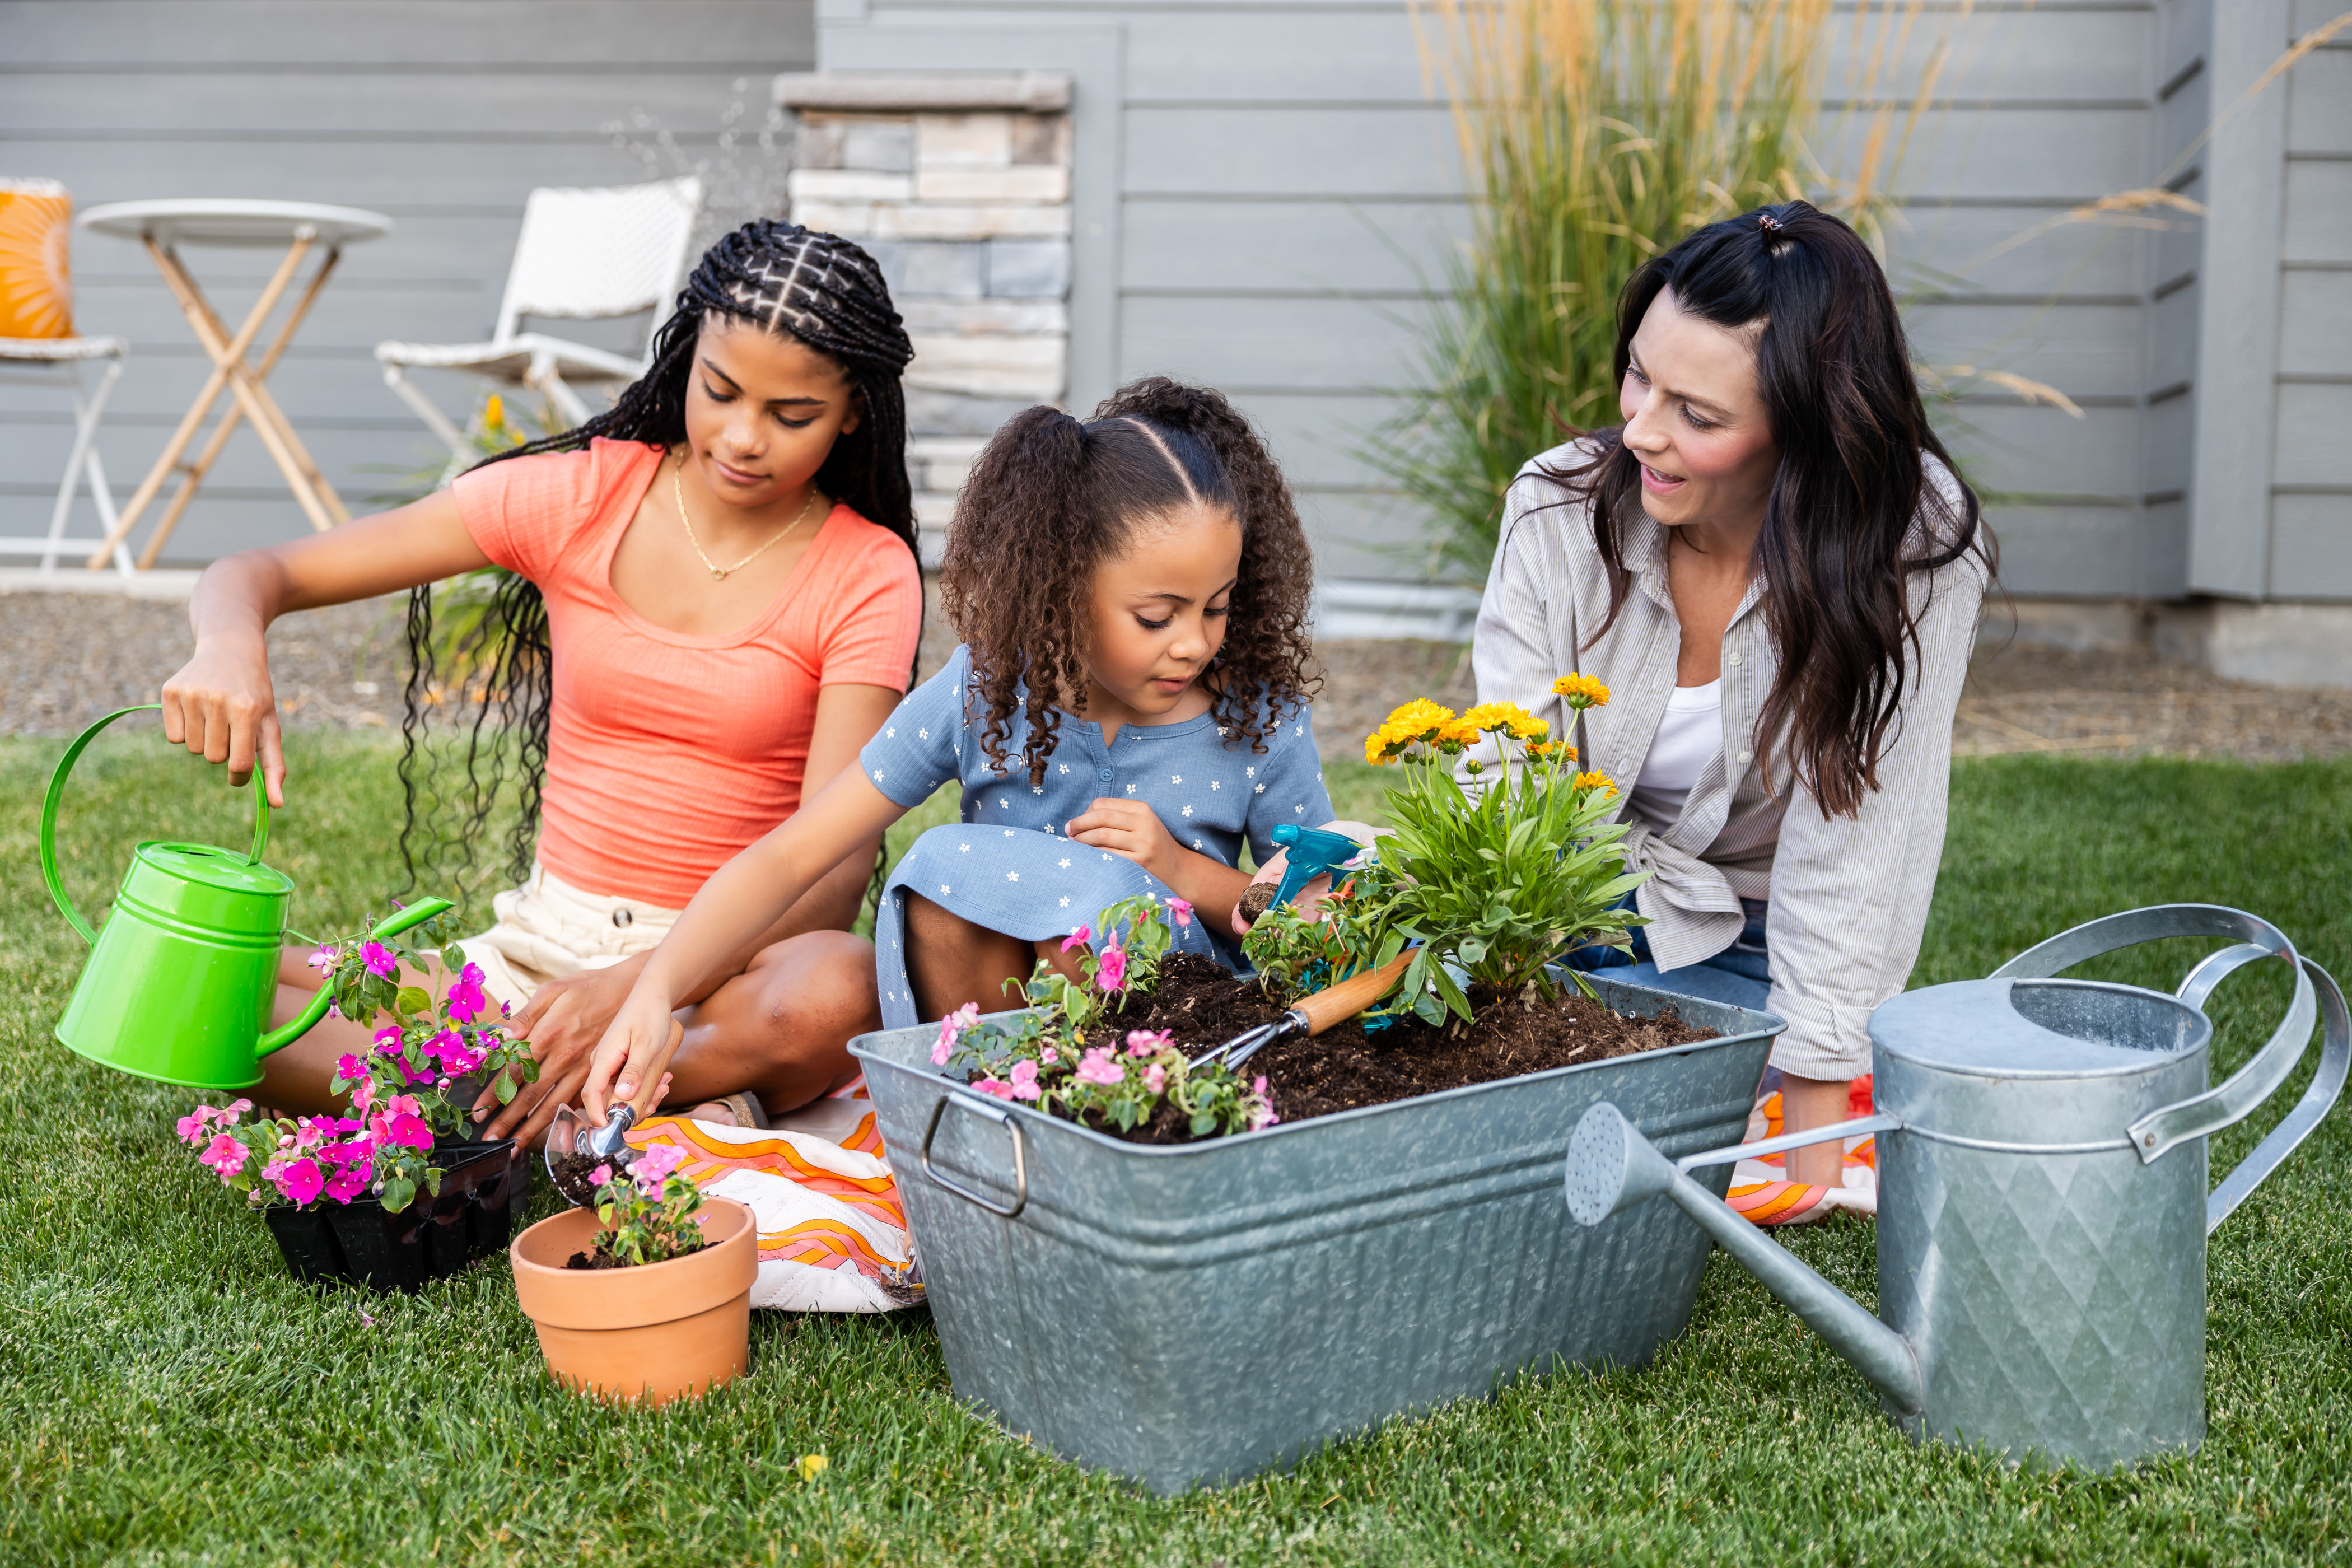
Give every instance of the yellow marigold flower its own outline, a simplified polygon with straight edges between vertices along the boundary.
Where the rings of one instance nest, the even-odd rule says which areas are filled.
[[[1436,738],[1437,743],[1442,746],[1449,745],[1465,747],[1475,745],[1480,739],[1480,731],[1476,726],[1461,720],[1452,720],[1441,726]]]
[[[1571,762],[1578,760],[1578,752],[1575,746],[1565,742],[1538,741],[1528,743],[1526,749],[1528,756],[1536,760],[1554,760]]]
[[[1366,736],[1364,743],[1365,761],[1370,764],[1380,765],[1391,760],[1389,751],[1390,737],[1385,726]]]
[[[1453,710],[1424,699],[1415,699],[1393,710],[1382,725],[1382,729],[1403,740],[1412,741],[1433,739],[1439,729],[1455,717]]]
[[[1477,731],[1506,732],[1521,741],[1533,741],[1545,738],[1549,731],[1547,722],[1535,718],[1515,702],[1496,702],[1479,705],[1466,711],[1460,722]]]
[[[1602,790],[1612,795],[1617,793],[1617,786],[1607,775],[1596,771],[1588,771],[1577,773],[1572,781],[1572,787],[1580,790],[1597,789]]]
[[[483,423],[485,429],[495,432],[503,425],[503,407],[501,396],[493,393],[488,399],[484,407]]]
[[[1551,687],[1554,693],[1563,698],[1570,709],[1579,710],[1608,704],[1611,695],[1609,688],[1598,680],[1577,673],[1557,679]]]

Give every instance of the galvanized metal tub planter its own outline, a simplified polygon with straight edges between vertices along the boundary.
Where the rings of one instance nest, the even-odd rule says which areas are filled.
[[[1694,1153],[1741,1137],[1780,1017],[1594,976],[1601,999],[1616,1011],[1651,1016],[1671,1005],[1719,1037],[1178,1146],[1140,1146],[968,1090],[929,1061],[937,1026],[870,1033],[850,1043],[866,1071],[955,1390],[1005,1426],[1077,1463],[1129,1476],[1162,1494],[1242,1479],[1383,1420],[1566,1364],[1639,1366],[1688,1322],[1710,1242],[1680,1211],[1653,1204],[1589,1231],[1559,1223],[1559,1173],[1570,1134],[1587,1107],[1609,1100],[1664,1151]],[[1710,1173],[1720,1196],[1728,1168]]]

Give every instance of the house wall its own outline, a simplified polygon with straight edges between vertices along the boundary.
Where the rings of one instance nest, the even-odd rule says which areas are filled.
[[[371,351],[377,341],[467,342],[489,335],[528,191],[536,185],[625,184],[686,172],[664,153],[652,170],[604,129],[644,110],[675,132],[686,161],[710,158],[723,113],[740,99],[753,128],[767,115],[769,78],[814,60],[812,0],[666,0],[657,8],[615,0],[7,0],[0,5],[0,174],[62,179],[80,207],[134,198],[209,195],[312,200],[370,207],[394,219],[389,237],[352,248],[270,384],[327,476],[356,513],[368,496],[399,487],[398,470],[438,464],[434,442],[382,381]],[[135,244],[78,231],[73,251],[79,330],[128,336],[131,354],[100,437],[116,498],[126,500],[194,395],[208,365],[148,258]],[[250,431],[236,436],[167,549],[163,564],[186,563],[306,531],[308,524]],[[72,429],[62,394],[0,385],[0,534],[43,533]],[[257,296],[276,253],[190,249],[190,265],[233,324]],[[649,329],[644,318],[563,328],[586,342],[635,349]],[[454,415],[478,394],[459,378],[426,372],[416,378]],[[70,531],[91,533],[96,521],[85,500]]]
[[[1851,174],[1884,105],[1910,109],[1936,49],[1944,51],[1934,91],[1909,132],[1885,241],[1916,353],[1955,392],[1937,417],[2000,534],[2008,588],[2027,598],[2141,603],[2201,594],[2340,599],[2352,574],[2352,457],[2323,437],[2352,406],[2352,37],[2311,58],[2176,175],[2167,165],[2298,33],[2325,20],[2326,0],[2233,0],[2219,30],[2209,0],[1931,0],[1918,7],[1842,5],[1832,19],[1822,157],[1832,174]],[[1359,447],[1412,401],[1419,329],[1469,216],[1450,115],[1427,90],[1407,0],[1265,0],[1243,5],[1098,0],[819,0],[819,67],[838,72],[1063,68],[1076,79],[1072,404],[1083,405],[1125,378],[1158,371],[1205,379],[1234,395],[1270,433],[1300,493],[1327,580],[1409,578],[1416,521],[1382,499]],[[2223,156],[2269,171],[2224,182],[2227,226],[2162,209],[2098,223],[2062,221],[2085,203],[2161,181],[2202,202]],[[1986,372],[2048,384],[2080,410],[2026,401]],[[2231,281],[2218,292],[2199,280],[2218,267]]]

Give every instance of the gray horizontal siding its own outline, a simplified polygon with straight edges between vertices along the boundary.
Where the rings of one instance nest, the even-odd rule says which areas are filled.
[[[16,0],[0,6],[0,173],[62,179],[81,207],[126,199],[194,195],[320,200],[371,207],[395,220],[389,237],[351,247],[270,386],[348,506],[394,487],[392,475],[432,463],[432,441],[383,384],[371,350],[380,341],[470,342],[490,331],[529,190],[540,184],[621,184],[677,173],[614,146],[604,127],[645,110],[676,132],[688,159],[710,157],[721,114],[740,92],[757,125],[770,74],[814,61],[813,0],[671,0],[656,12],[620,0]],[[74,237],[78,326],[130,339],[131,358],[110,410],[101,447],[118,500],[126,500],[203,380],[207,363],[139,246],[80,231]],[[309,531],[250,431],[235,437],[166,551],[166,562],[186,563]],[[0,386],[0,533],[39,532],[70,435],[61,395]],[[232,325],[257,295],[275,253],[191,247],[185,258]],[[643,343],[643,319],[562,326],[578,340],[625,350]],[[476,395],[465,378],[426,373],[419,381],[454,413]],[[85,501],[75,531],[95,523]]]

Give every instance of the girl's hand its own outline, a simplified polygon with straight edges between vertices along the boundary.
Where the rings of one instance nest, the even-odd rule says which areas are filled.
[[[231,784],[241,786],[253,775],[257,760],[271,806],[282,807],[285,768],[279,726],[263,637],[229,634],[200,640],[194,657],[161,689],[165,737],[214,763],[227,763]]]
[[[535,1144],[560,1107],[572,1103],[587,1079],[593,1050],[624,1005],[645,963],[641,954],[614,965],[587,970],[541,984],[526,1005],[507,1021],[509,1034],[528,1042],[539,1068],[536,1092],[521,1092],[502,1108],[488,1098],[476,1117],[488,1122],[478,1136],[488,1141],[515,1136],[527,1144]]]
[[[611,1103],[631,1103],[641,1119],[656,1108],[668,1080],[667,1066],[683,1038],[683,1026],[659,999],[634,990],[596,1047],[582,1089],[581,1106],[591,1124],[601,1127],[605,1123]]]
[[[1172,887],[1178,860],[1181,851],[1155,811],[1142,802],[1101,796],[1093,801],[1086,813],[1065,825],[1069,839],[1125,857]]]

